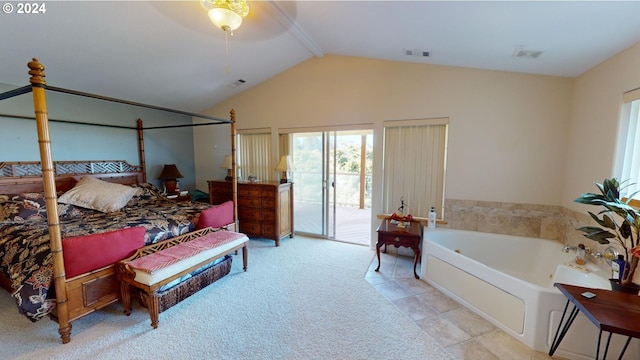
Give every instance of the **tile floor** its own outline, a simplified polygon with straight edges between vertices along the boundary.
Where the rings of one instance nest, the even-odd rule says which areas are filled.
[[[384,296],[411,318],[424,330],[425,336],[429,336],[442,346],[454,359],[467,360],[524,360],[563,359],[556,356],[550,357],[545,353],[535,351],[514,339],[501,330],[423,281],[415,279],[413,275],[413,258],[394,254],[381,253],[381,265],[379,273],[374,271],[377,266],[377,259],[374,258],[365,276],[366,280]],[[420,264],[418,264],[417,274],[420,275]]]

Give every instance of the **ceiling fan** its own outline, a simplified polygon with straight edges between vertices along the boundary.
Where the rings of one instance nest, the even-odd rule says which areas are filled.
[[[221,34],[220,30],[233,34],[233,41],[246,42],[262,41],[281,35],[295,26],[296,10],[296,1],[257,1],[235,0],[199,0],[197,1],[154,1],[150,2],[153,8],[167,18],[174,22],[199,34],[210,34],[214,36]],[[239,8],[238,13],[231,10]],[[223,29],[228,25],[228,30]],[[218,19],[224,19],[218,23]]]

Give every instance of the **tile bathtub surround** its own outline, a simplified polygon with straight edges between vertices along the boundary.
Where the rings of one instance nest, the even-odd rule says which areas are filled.
[[[444,219],[447,223],[447,227],[454,229],[487,232],[511,235],[551,239],[561,241],[565,235],[565,228],[563,218],[563,209],[559,206],[511,203],[467,200],[445,199],[445,214]]]

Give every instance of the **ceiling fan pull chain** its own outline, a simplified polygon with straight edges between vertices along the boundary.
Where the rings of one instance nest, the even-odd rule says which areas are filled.
[[[228,35],[229,31],[225,30],[225,50],[226,68],[226,72],[227,74],[230,73],[229,60],[228,38]]]

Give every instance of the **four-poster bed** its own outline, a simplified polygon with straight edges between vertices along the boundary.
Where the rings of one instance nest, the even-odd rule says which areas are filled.
[[[62,343],[70,342],[71,321],[119,300],[119,288],[116,280],[114,263],[130,255],[136,248],[205,227],[235,229],[237,193],[234,189],[232,213],[219,216],[221,210],[209,204],[190,202],[175,202],[168,199],[154,186],[146,183],[143,130],[149,129],[220,124],[230,124],[233,167],[233,189],[237,188],[235,153],[235,114],[233,110],[228,120],[46,86],[44,68],[35,58],[28,63],[31,85],[0,94],[0,100],[32,92],[40,155],[40,162],[0,162],[0,285],[14,296],[21,312],[33,322],[49,314],[58,324]],[[134,128],[138,134],[139,167],[120,161],[53,161],[45,90],[49,90],[208,119],[216,122],[201,124],[168,126],[144,128],[140,119]],[[84,208],[87,192],[97,188],[109,195],[98,200],[114,205],[114,197],[121,202],[113,208]],[[89,240],[96,251],[90,254],[83,253]],[[97,192],[88,195],[94,205]]]

